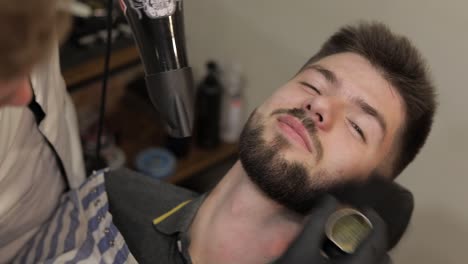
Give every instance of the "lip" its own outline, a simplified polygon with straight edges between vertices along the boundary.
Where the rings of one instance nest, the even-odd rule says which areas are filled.
[[[299,120],[294,117],[290,115],[281,115],[281,116],[277,118],[277,119],[280,124],[280,128],[284,133],[288,134],[288,136],[293,137],[295,137],[293,135],[289,135],[289,134],[288,131],[284,131],[288,128],[285,128],[281,127],[281,123],[292,129],[300,138],[302,142],[298,142],[301,143],[310,153],[314,152],[312,151],[312,147],[311,140],[309,134],[304,126]]]

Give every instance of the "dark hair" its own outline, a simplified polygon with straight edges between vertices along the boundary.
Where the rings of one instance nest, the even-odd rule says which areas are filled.
[[[346,52],[353,52],[365,58],[382,73],[383,77],[395,87],[403,99],[405,108],[405,122],[400,131],[399,147],[392,165],[392,177],[398,176],[414,158],[424,144],[432,126],[433,118],[437,106],[433,84],[429,77],[425,62],[418,51],[406,37],[395,34],[385,25],[377,22],[367,23],[362,22],[354,26],[346,26],[342,28],[328,39],[317,53],[308,61],[304,67],[326,56]]]

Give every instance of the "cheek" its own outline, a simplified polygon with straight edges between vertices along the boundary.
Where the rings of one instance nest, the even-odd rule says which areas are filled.
[[[277,109],[282,108],[288,109],[297,108],[301,107],[302,103],[307,97],[307,93],[302,89],[289,85],[291,86],[284,86],[280,88],[271,96],[259,107],[259,111],[264,113],[271,112]]]
[[[351,136],[347,135],[347,131],[336,132],[327,134],[326,138],[321,138],[324,150],[324,155],[321,166],[329,172],[337,172],[341,177],[348,178],[363,177],[368,174],[369,168],[373,167],[373,163],[370,162],[368,153],[364,152],[362,146],[359,146],[360,142],[354,142],[354,140]]]

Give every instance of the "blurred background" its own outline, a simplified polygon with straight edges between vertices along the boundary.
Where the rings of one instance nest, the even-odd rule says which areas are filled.
[[[403,240],[392,253],[395,263],[459,264],[467,262],[468,236],[468,190],[468,140],[468,116],[466,112],[468,74],[464,72],[468,67],[468,2],[460,0],[377,1],[365,0],[343,1],[294,1],[199,0],[184,2],[185,28],[189,63],[193,68],[196,81],[196,100],[208,103],[210,112],[219,118],[207,117],[197,111],[196,134],[190,142],[173,141],[165,135],[159,120],[145,96],[142,68],[128,28],[123,20],[116,16],[106,120],[105,149],[106,160],[113,166],[129,166],[136,169],[151,171],[153,176],[200,191],[208,190],[236,159],[236,143],[239,130],[249,113],[275,90],[291,78],[324,41],[341,26],[361,20],[376,20],[384,22],[397,32],[408,36],[427,59],[439,94],[439,107],[432,133],[423,151],[397,180],[413,192],[416,204],[412,222]],[[84,146],[91,153],[94,146],[100,79],[102,73],[104,41],[102,8],[103,1],[83,1],[93,9],[93,17],[75,19],[73,34],[62,48],[62,66],[65,79],[79,112],[81,129]],[[215,137],[198,128],[211,125],[217,131]],[[154,156],[158,157],[157,162],[149,165],[141,161]]]

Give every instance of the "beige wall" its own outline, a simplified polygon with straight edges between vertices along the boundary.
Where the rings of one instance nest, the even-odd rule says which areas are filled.
[[[341,25],[363,19],[378,19],[388,24],[393,29],[410,37],[426,57],[431,67],[439,92],[440,107],[432,134],[423,152],[413,164],[404,172],[399,181],[413,191],[416,199],[416,207],[412,224],[403,241],[393,253],[395,263],[457,264],[468,263],[468,143],[466,139],[468,132],[468,2],[463,0],[455,1],[407,1],[403,0],[393,1],[324,1],[298,0],[294,1],[198,0],[186,0],[185,5],[185,14],[189,57],[198,77],[204,71],[203,64],[207,59],[213,58],[224,62],[235,61],[242,64],[247,75],[248,81],[246,96],[249,111],[264,100],[275,89],[292,76],[311,54],[315,52],[323,41]]]

